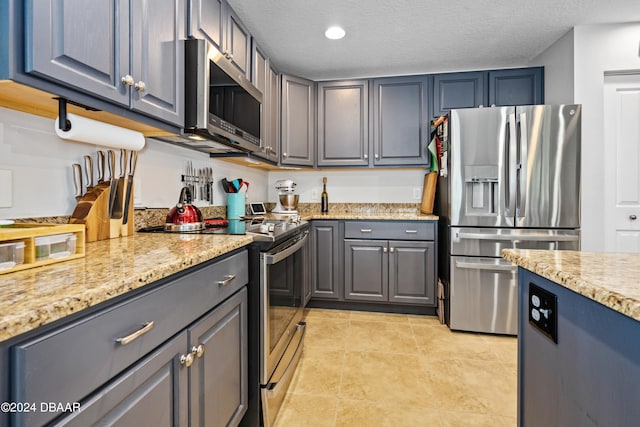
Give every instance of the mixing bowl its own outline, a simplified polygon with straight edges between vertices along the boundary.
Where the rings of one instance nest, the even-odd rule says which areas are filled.
[[[279,200],[281,205],[287,210],[296,210],[298,202],[299,196],[300,195],[294,194],[281,194],[283,195],[279,195]]]

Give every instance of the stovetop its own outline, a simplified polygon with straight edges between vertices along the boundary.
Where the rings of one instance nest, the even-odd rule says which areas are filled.
[[[280,242],[295,234],[300,230],[308,227],[308,221],[299,220],[299,216],[290,216],[274,219],[266,219],[262,217],[256,218],[231,219],[227,221],[227,227],[216,224],[210,224],[205,221],[205,228],[200,230],[182,231],[168,231],[164,229],[164,225],[146,227],[138,230],[138,232],[149,233],[196,234],[246,235],[247,234],[254,236],[254,240],[262,242]]]

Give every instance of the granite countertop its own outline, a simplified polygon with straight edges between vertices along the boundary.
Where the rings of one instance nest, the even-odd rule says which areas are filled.
[[[253,238],[247,235],[204,235],[152,234],[137,233],[132,236],[85,244],[85,257],[8,274],[0,275],[0,342],[158,280],[251,243]]]
[[[527,250],[504,249],[501,254],[504,258],[545,278],[640,322],[640,254],[604,253],[597,253],[570,251]]]
[[[0,342],[52,322],[203,262],[250,244],[254,238],[249,235],[189,235],[154,233],[136,233],[132,236],[90,243],[86,244],[85,257],[8,274],[0,275]],[[438,220],[437,216],[420,214],[413,209],[407,212],[389,211],[372,211],[342,212],[337,210],[324,214],[312,211],[300,213],[302,218],[308,220],[328,219],[365,220]]]

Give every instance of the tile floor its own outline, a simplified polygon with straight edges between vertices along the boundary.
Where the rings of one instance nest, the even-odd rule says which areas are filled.
[[[303,355],[274,427],[414,426],[455,427],[473,426],[512,427],[516,425],[517,389],[517,338],[451,331],[434,317],[321,309],[307,309],[305,313],[307,326]]]

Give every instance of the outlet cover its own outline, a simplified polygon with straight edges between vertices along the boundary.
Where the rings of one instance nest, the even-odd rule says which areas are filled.
[[[419,187],[414,187],[413,190],[413,199],[418,200],[420,200],[422,196],[422,189]]]
[[[12,207],[12,170],[0,170],[0,208],[8,208]]]

